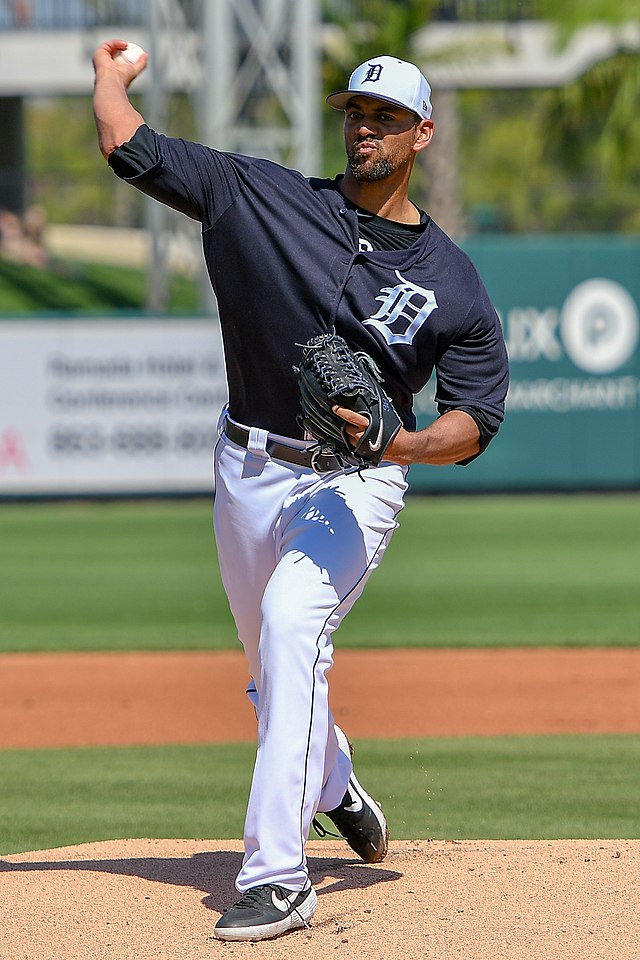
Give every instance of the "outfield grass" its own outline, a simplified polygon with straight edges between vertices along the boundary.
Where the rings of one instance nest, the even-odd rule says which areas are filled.
[[[631,645],[639,644],[638,535],[640,528],[640,495],[556,496],[410,498],[384,561],[335,639],[341,647],[438,646]],[[0,650],[236,649],[235,631],[220,581],[211,526],[211,503],[200,500],[172,501],[0,504],[2,611],[0,618]]]
[[[358,774],[369,789],[383,804],[394,839],[470,839],[639,838],[640,736],[575,736],[547,737],[465,738],[358,742],[356,755]],[[137,838],[241,838],[254,749],[246,745],[100,748],[0,751],[0,855],[108,839]]]
[[[45,505],[0,506],[3,548],[0,558],[0,574],[6,596],[0,620],[0,650],[120,650],[217,648],[237,645],[233,625],[219,579],[212,527],[212,506],[198,501],[157,503],[143,501],[139,503],[84,503]]]
[[[345,625],[343,639],[353,646],[533,646],[638,645],[640,641],[640,495],[550,495],[503,497],[427,498],[411,499],[381,567],[361,605],[356,605]]]
[[[144,311],[147,292],[147,276],[145,271],[104,264],[57,260],[47,270],[0,259],[0,317],[47,312],[63,312],[67,314],[113,313],[113,311]],[[177,274],[170,279],[168,311],[174,313],[192,313],[198,310],[198,290],[196,281]]]

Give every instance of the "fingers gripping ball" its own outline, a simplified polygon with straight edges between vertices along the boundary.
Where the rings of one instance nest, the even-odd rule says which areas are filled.
[[[302,361],[298,369],[302,412],[299,420],[304,429],[317,440],[323,452],[334,454],[342,464],[361,468],[376,465],[381,461],[386,450],[402,425],[394,406],[381,385],[382,376],[374,361],[365,353],[352,351],[342,337],[330,333],[317,336],[304,344]],[[353,447],[346,431],[347,423],[332,410],[335,405],[351,409],[367,418],[369,423],[357,445]]]
[[[124,50],[121,50],[116,53],[113,58],[117,62],[119,61],[134,65],[137,61],[145,52],[142,47],[135,43],[130,42]]]

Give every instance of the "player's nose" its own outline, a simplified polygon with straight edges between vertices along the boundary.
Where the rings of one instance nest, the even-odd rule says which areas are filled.
[[[374,135],[379,130],[379,126],[373,118],[369,117],[363,117],[360,122],[357,128],[358,135],[363,138],[369,135]]]
[[[359,142],[369,140],[379,139],[379,130],[374,122],[362,121],[357,128],[355,132],[356,134],[356,140]]]

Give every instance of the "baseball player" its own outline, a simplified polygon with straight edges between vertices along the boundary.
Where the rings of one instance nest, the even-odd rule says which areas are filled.
[[[370,864],[381,861],[387,852],[387,825],[381,809],[355,777],[349,741],[331,716],[327,675],[333,661],[333,636],[382,559],[403,507],[409,463],[467,464],[484,451],[502,422],[508,377],[506,352],[499,320],[473,264],[409,196],[409,180],[417,157],[431,142],[434,132],[429,84],[415,65],[382,55],[357,66],[345,89],[328,96],[330,106],[343,111],[347,170],[333,179],[310,178],[267,160],[224,152],[152,131],[128,100],[127,87],[146,66],[146,55],[133,64],[113,59],[125,42],[112,40],[95,51],[95,114],[101,150],[115,174],[150,196],[201,223],[204,256],[219,308],[228,383],[228,405],[222,413],[214,456],[215,486],[214,523],[221,575],[252,678],[247,691],[257,715],[257,752],[245,822],[243,863],[235,883],[241,897],[218,919],[214,935],[224,940],[261,940],[310,923],[317,905],[304,849],[315,816],[325,814],[357,855]],[[327,331],[337,331],[350,347],[370,354],[384,377],[384,387],[402,422],[380,463],[363,472],[343,465],[325,451],[320,457],[299,423],[300,399],[296,371],[303,343]],[[436,370],[438,419],[418,432],[411,402]],[[357,444],[367,420],[340,407],[349,437]]]

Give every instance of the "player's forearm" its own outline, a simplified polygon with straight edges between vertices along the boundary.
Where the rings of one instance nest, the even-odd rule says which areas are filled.
[[[428,427],[420,431],[412,432],[401,429],[385,453],[385,458],[402,464],[419,463],[435,465],[447,465],[457,463],[475,455],[480,451],[480,433],[477,425],[471,416],[461,411],[450,411],[437,419]]]
[[[145,52],[133,63],[120,60],[114,60],[114,56],[127,47],[126,41],[112,40],[104,43],[95,51],[93,59],[95,78],[93,105],[100,149],[105,159],[121,145],[131,139],[138,127],[145,122],[141,114],[134,108],[129,99],[127,91],[129,86],[145,68],[147,63],[147,56]]]
[[[142,115],[133,107],[128,98],[125,85],[119,76],[106,72],[101,75],[97,72],[93,104],[99,147],[105,159],[117,148],[129,140],[144,121]]]

